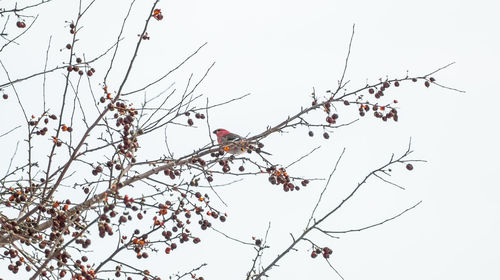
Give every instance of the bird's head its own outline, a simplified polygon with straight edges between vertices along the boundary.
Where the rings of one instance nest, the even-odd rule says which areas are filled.
[[[220,128],[213,131],[213,133],[217,135],[219,137],[229,134],[230,132],[224,129]]]

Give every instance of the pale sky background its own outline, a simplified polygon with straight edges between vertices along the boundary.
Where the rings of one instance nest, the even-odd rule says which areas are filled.
[[[397,90],[390,88],[390,96],[385,100],[399,99],[399,123],[366,118],[348,127],[340,129],[328,140],[322,139],[319,129],[311,139],[304,128],[267,138],[264,142],[273,159],[286,165],[320,144],[322,148],[290,170],[298,175],[327,178],[344,146],[346,153],[318,211],[319,216],[338,203],[368,172],[386,162],[392,153],[402,154],[411,136],[415,157],[429,162],[416,164],[414,171],[395,170],[394,181],[406,187],[405,191],[373,180],[336,214],[325,223],[324,229],[338,230],[356,228],[381,221],[421,200],[420,206],[392,222],[363,232],[343,235],[338,240],[315,234],[310,238],[333,249],[332,263],[345,279],[500,279],[500,231],[499,150],[500,134],[498,129],[500,44],[500,1],[271,1],[189,0],[185,1],[161,1],[159,5],[165,16],[164,21],[153,21],[149,30],[150,40],[145,42],[126,88],[130,90],[142,86],[170,69],[206,41],[207,46],[172,78],[147,90],[153,96],[174,82],[176,87],[182,90],[191,72],[199,78],[212,61],[217,63],[198,90],[214,103],[251,93],[250,97],[210,112],[211,128],[222,127],[242,135],[254,135],[310,104],[312,86],[319,95],[335,87],[341,74],[353,23],[356,27],[346,79],[350,80],[348,90],[353,90],[387,76],[391,78],[426,74],[455,60],[455,65],[434,76],[439,83],[464,90],[465,94],[433,86],[427,89],[422,83],[405,83]],[[248,241],[254,236],[263,236],[270,221],[269,246],[262,263],[267,264],[291,242],[290,233],[301,234],[325,182],[314,182],[299,192],[287,193],[268,183],[266,176],[248,178],[235,184],[217,189],[227,204],[228,222],[213,225],[231,236]],[[150,263],[163,279],[175,272],[187,270],[204,262],[209,264],[199,273],[206,279],[244,279],[255,253],[253,249],[226,239],[214,232],[208,231],[200,235],[202,242],[196,246],[183,246],[170,256],[160,252],[157,257],[135,262]],[[49,66],[59,65],[66,57],[63,49],[70,37],[63,22],[75,18],[78,1],[55,0],[39,10],[38,22],[29,33],[19,40],[20,46],[10,46],[0,57],[13,77],[20,77],[42,69],[49,36],[53,35]],[[87,57],[93,57],[109,47],[116,37],[130,1],[98,1],[84,20],[79,47]],[[302,243],[269,273],[270,279],[340,279],[321,257],[310,259],[310,245]],[[118,66],[126,63],[152,1],[139,0],[135,5],[124,35],[125,39]],[[206,127],[195,130],[178,130],[183,134],[169,135],[170,146],[179,156],[207,144]],[[41,78],[18,88],[29,109],[39,109]],[[1,133],[14,125],[19,109],[12,98],[8,102],[0,100]],[[144,144],[144,153],[167,153],[160,138]],[[17,142],[3,137],[0,141],[3,158],[9,158]],[[353,107],[341,114],[341,120],[353,120],[358,117],[357,108]],[[108,57],[96,67],[95,87],[101,80]],[[60,86],[58,73],[49,86],[54,101]],[[123,74],[123,68],[110,75],[111,87],[115,87]],[[14,279],[3,265],[0,272],[4,279]],[[2,70],[0,77],[2,84],[6,79]],[[1,165],[3,171],[7,164],[5,159]]]

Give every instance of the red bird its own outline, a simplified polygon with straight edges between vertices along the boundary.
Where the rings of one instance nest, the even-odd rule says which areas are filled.
[[[246,139],[236,134],[232,133],[227,130],[223,129],[217,129],[212,132],[217,135],[217,142],[221,145],[230,144],[234,144],[223,148],[229,153],[236,154],[240,154],[246,151],[246,147],[250,144]],[[262,153],[270,155],[270,154],[266,152],[260,151]]]
[[[217,129],[212,132],[217,135],[217,142],[221,145],[229,144],[233,143],[236,145],[225,146],[224,149],[226,152],[234,154],[240,154],[244,152],[245,152],[245,147],[246,145],[244,139],[240,136],[236,134],[230,132],[224,129]]]

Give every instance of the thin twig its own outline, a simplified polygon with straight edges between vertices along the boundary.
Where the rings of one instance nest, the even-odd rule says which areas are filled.
[[[333,175],[337,169],[338,165],[344,154],[346,149],[344,147],[342,151],[342,152],[338,158],[332,171],[330,174],[328,179],[319,197],[313,210],[306,226],[306,229],[310,227],[309,226],[311,222],[314,218],[314,215],[318,207],[327,188]]]
[[[401,216],[407,212],[410,211],[415,208],[423,202],[419,200],[419,202],[408,208],[395,215],[380,222],[367,226],[359,228],[347,230],[340,231],[336,230],[325,230],[326,233],[335,234],[343,234],[353,232],[359,232],[368,229],[378,226],[395,219]]]
[[[216,229],[212,226],[210,228],[216,232],[231,240],[235,241],[241,244],[247,245],[254,246],[255,244],[243,241],[236,238],[234,238],[230,236],[223,232]]]
[[[310,155],[315,151],[320,148],[322,147],[320,146],[315,147],[313,150],[312,150],[306,154],[302,156],[298,159],[286,166],[285,169],[287,169],[293,165],[299,162],[306,157]]]

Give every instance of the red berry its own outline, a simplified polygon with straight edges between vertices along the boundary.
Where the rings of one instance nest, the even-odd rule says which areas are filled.
[[[82,59],[81,58],[77,58],[76,61],[78,63],[82,63]]]
[[[88,72],[87,70],[87,75],[90,76],[92,76],[94,72],[93,73],[90,69]]]
[[[8,95],[4,93],[3,95],[3,99],[8,99]]]
[[[329,139],[329,134],[326,132],[324,132],[323,136],[325,139]]]
[[[396,86],[394,87],[399,87],[400,83],[399,85],[399,81],[395,81],[394,85]]]
[[[409,163],[406,165],[406,169],[410,171],[413,170],[413,165]]]
[[[431,77],[430,78],[430,82],[435,82],[435,78]]]
[[[245,170],[243,166],[240,166],[239,169],[240,172],[243,172]]]
[[[193,120],[192,119],[188,119],[188,125],[191,126],[194,124]]]
[[[66,47],[67,49],[71,49],[72,48],[71,44],[67,44]]]
[[[373,94],[375,92],[373,88],[370,88],[369,91],[370,94]]]
[[[429,87],[430,85],[429,81],[425,81],[425,83],[424,83],[426,87]]]
[[[412,78],[413,83],[414,82],[417,82],[417,79],[416,78]]]
[[[25,28],[26,26],[26,24],[24,22],[20,21],[19,20],[16,24],[18,28]]]
[[[308,134],[311,138],[312,137],[314,136],[314,133],[311,131],[309,131]]]

